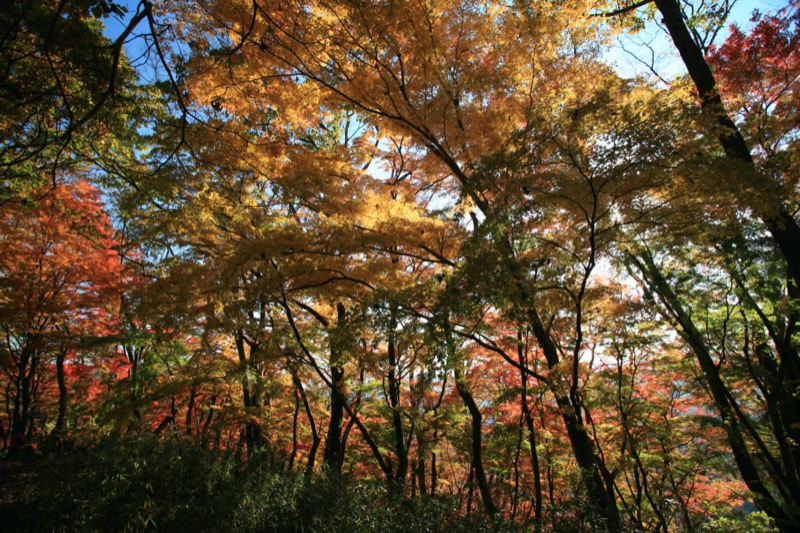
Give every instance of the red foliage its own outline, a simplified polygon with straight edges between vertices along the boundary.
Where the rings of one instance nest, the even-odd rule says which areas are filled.
[[[796,119],[800,106],[800,92],[798,88],[800,77],[800,30],[800,13],[797,9],[800,3],[795,0],[790,6],[774,15],[765,16],[756,12],[753,18],[754,25],[748,34],[735,25],[731,26],[729,36],[723,45],[711,49],[708,60],[715,67],[717,79],[722,95],[735,113],[755,145],[762,149],[755,154],[761,157],[770,156],[777,150],[784,149],[789,135],[797,127]]]
[[[9,416],[14,434],[30,433],[35,421],[33,407],[37,390],[33,380],[41,380],[37,373],[42,371],[45,380],[52,379],[51,362],[57,359],[60,365],[74,356],[85,338],[109,334],[115,327],[115,310],[120,300],[122,265],[114,248],[113,229],[104,211],[99,191],[88,183],[77,181],[34,194],[35,202],[8,202],[0,212],[0,325],[4,337],[0,355],[0,365],[7,379],[6,392],[13,406]],[[44,421],[43,413],[37,413],[37,417]],[[40,389],[46,395],[48,387]]]
[[[94,187],[82,181],[74,184],[60,185],[42,196],[33,207],[18,203],[6,206],[0,214],[0,263],[2,299],[0,310],[3,323],[17,334],[36,334],[62,332],[100,333],[100,329],[110,327],[111,311],[118,301],[122,266],[114,247],[111,225],[103,210],[99,193]]]

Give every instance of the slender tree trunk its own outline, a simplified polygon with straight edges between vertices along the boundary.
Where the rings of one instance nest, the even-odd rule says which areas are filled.
[[[524,371],[520,371],[522,384],[521,397],[521,409],[528,432],[532,468],[534,479],[534,515],[535,529],[537,532],[541,530],[542,512],[543,503],[542,493],[541,474],[537,449],[536,448],[536,434],[535,425],[528,402],[527,387],[527,375]],[[517,337],[520,344],[518,351],[521,366],[526,366],[527,360],[522,352],[521,343],[521,335]]]
[[[58,416],[52,434],[63,438],[66,434],[66,424],[68,405],[68,389],[66,385],[65,370],[64,366],[67,349],[62,349],[57,353],[56,366],[57,381],[59,393]]]
[[[21,448],[24,441],[25,433],[25,425],[22,405],[23,389],[23,381],[22,376],[17,376],[13,402],[10,430],[10,441],[9,448],[11,453],[17,452]]]
[[[334,387],[331,391],[331,411],[326,440],[323,458],[323,462],[327,467],[329,471],[336,474],[340,474],[343,462],[343,454],[342,429],[344,414],[344,404],[346,400],[344,396],[340,391],[344,381],[344,372],[342,368],[334,365],[331,369],[331,375]]]
[[[607,529],[612,532],[621,531],[621,524],[613,489],[607,486],[602,476],[600,460],[596,455],[593,441],[587,432],[578,415],[579,406],[572,404],[559,379],[554,378],[549,381],[549,387],[555,398],[563,421],[566,427],[569,440],[578,465],[584,473],[587,491],[593,510],[603,518]],[[550,369],[556,369],[560,362],[557,348],[535,309],[530,307],[528,311],[529,320],[534,334],[543,352]]]
[[[305,472],[307,478],[312,475],[315,464],[317,451],[321,440],[311,408],[306,394],[299,376],[294,369],[291,373],[293,382],[295,387],[295,392],[301,399],[311,429],[312,437],[312,444],[308,455]]]
[[[467,485],[468,495],[466,508],[467,514],[471,513],[472,507],[473,496],[474,482],[474,474],[475,470],[474,468],[474,464],[470,463],[470,468]]]
[[[456,387],[460,397],[461,397],[470,413],[472,421],[471,425],[472,445],[472,462],[476,480],[478,485],[483,503],[487,513],[493,517],[498,514],[498,509],[493,501],[488,481],[486,477],[482,457],[482,415],[473,397],[467,388],[464,377],[460,371],[456,370]]]
[[[426,464],[424,451],[420,447],[419,455],[416,467],[416,475],[418,483],[419,493],[421,497],[427,494],[426,479]]]
[[[202,422],[202,412],[201,415],[201,420],[202,424],[200,432],[200,442],[203,446],[206,442],[206,438],[207,432],[213,417],[214,410],[209,408],[208,413],[206,417],[204,422]],[[213,394],[211,397],[210,406],[216,406],[217,395]]]
[[[298,427],[300,407],[300,397],[298,392],[295,388],[294,395],[295,404],[292,419],[292,442],[291,449],[286,461],[284,470],[290,472],[294,465],[298,449]]]
[[[523,420],[524,416],[521,412],[518,424],[519,422],[519,429],[517,442],[513,461],[514,479],[511,520],[513,523],[516,519],[518,509],[520,489],[519,487],[520,483],[519,463],[521,452],[522,444],[524,440],[524,430]]]
[[[437,460],[437,454],[435,451],[431,451],[431,457],[430,476],[431,480],[430,485],[430,494],[436,494],[437,488],[438,477]],[[437,431],[434,431],[433,440],[434,446],[437,438]]]
[[[323,459],[324,463],[330,472],[337,475],[341,473],[343,458],[342,428],[346,399],[344,392],[345,388],[345,374],[342,359],[342,347],[338,345],[341,341],[335,335],[331,340],[330,352],[331,386],[331,411]],[[346,327],[346,316],[343,304],[337,303],[337,329],[342,329]]]
[[[35,350],[30,347],[34,340],[29,339],[28,344],[22,349],[17,367],[16,388],[12,413],[10,444],[10,451],[15,452],[21,449],[26,436],[31,433],[33,424],[31,412],[33,379],[35,375],[38,357]]]
[[[190,437],[192,433],[192,425],[194,414],[195,402],[197,395],[197,387],[194,383],[190,387],[189,395],[189,399],[186,412],[185,423],[185,434]]]
[[[392,417],[395,445],[395,451],[398,463],[391,489],[395,496],[402,497],[408,470],[408,451],[405,444],[405,436],[400,409],[400,377],[398,373],[398,357],[396,351],[395,336],[396,320],[396,307],[392,306],[388,336],[388,347],[389,369],[388,377],[389,401],[392,412]]]
[[[154,434],[159,434],[165,429],[172,423],[174,423],[174,416],[171,414],[166,416],[156,428],[154,431]]]
[[[262,432],[261,425],[252,418],[258,416],[258,408],[260,404],[258,395],[251,381],[249,374],[250,369],[255,367],[253,359],[257,351],[257,345],[251,345],[249,357],[248,357],[245,345],[244,332],[240,329],[235,336],[235,341],[238,355],[243,374],[242,379],[242,386],[244,406],[248,419],[245,423],[244,432],[244,440],[247,450],[248,457],[252,457],[256,450],[262,446]]]
[[[138,371],[141,360],[143,350],[141,347],[133,345],[124,345],[123,350],[130,365],[128,370],[129,392],[129,399],[133,414],[136,420],[141,420],[141,414],[138,403],[139,379],[139,375]]]

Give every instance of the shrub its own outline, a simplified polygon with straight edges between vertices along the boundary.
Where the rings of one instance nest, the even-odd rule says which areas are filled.
[[[46,454],[31,463],[37,479],[34,496],[20,509],[26,531],[215,531],[226,530],[264,532],[334,532],[351,531],[384,533],[421,532],[462,533],[495,529],[484,515],[459,516],[457,498],[437,495],[399,502],[390,499],[384,483],[376,480],[353,480],[346,477],[305,479],[297,473],[270,471],[258,455],[245,463],[229,453],[206,449],[178,440],[161,440],[150,437],[138,437],[115,441],[105,441],[86,448]]]

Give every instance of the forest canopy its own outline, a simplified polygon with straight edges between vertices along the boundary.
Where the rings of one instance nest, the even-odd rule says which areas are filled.
[[[173,461],[194,456],[198,475],[233,476],[248,468],[245,483],[223,483],[227,507],[254,505],[245,487],[280,478],[287,503],[292,489],[369,485],[387,515],[413,508],[414,520],[450,516],[453,524],[534,531],[795,531],[800,528],[800,4],[754,13],[748,24],[733,24],[731,0],[10,0],[0,13],[0,386],[5,398],[2,453],[63,453],[120,443],[132,459],[145,448]],[[285,523],[265,514],[242,529],[297,530],[321,527],[299,512]],[[112,528],[170,528],[167,516],[132,515]],[[641,67],[639,75],[618,68],[611,52],[621,40]],[[111,528],[70,511],[75,523],[54,527]]]

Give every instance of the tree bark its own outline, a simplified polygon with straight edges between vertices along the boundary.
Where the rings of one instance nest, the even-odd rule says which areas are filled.
[[[541,479],[541,474],[538,453],[536,446],[536,436],[535,425],[528,402],[527,385],[527,373],[520,370],[521,386],[521,408],[526,426],[528,430],[529,444],[531,456],[531,464],[534,477],[534,527],[537,532],[541,530],[543,503],[543,497]],[[522,337],[520,333],[518,336],[518,357],[521,366],[526,367],[527,362],[521,346]]]
[[[56,423],[54,428],[52,434],[63,438],[66,433],[66,422],[68,406],[68,390],[66,385],[65,370],[64,366],[67,349],[62,349],[57,353],[56,364],[57,381],[59,393],[58,415]]]
[[[460,371],[456,370],[456,384],[457,392],[464,402],[471,416],[472,456],[472,460],[475,476],[486,512],[492,517],[496,516],[499,511],[493,501],[488,481],[486,476],[482,459],[482,415],[473,397],[467,388],[463,375]]]
[[[600,460],[596,455],[593,441],[587,432],[578,415],[579,406],[572,404],[560,380],[556,378],[550,378],[548,385],[556,400],[563,421],[566,427],[569,440],[578,465],[585,474],[586,487],[590,502],[594,510],[603,518],[606,528],[611,532],[621,531],[620,519],[613,490],[608,487],[604,481],[601,470]],[[550,335],[542,323],[537,311],[532,307],[528,307],[528,316],[533,332],[543,352],[549,368],[555,369],[561,364],[557,348]]]
[[[299,376],[294,369],[291,373],[293,382],[295,387],[295,391],[302,401],[303,406],[310,425],[312,436],[312,444],[308,456],[306,464],[305,473],[306,478],[310,477],[313,472],[316,459],[316,454],[321,441],[311,407]]]
[[[194,411],[197,395],[197,388],[195,384],[191,384],[189,394],[189,399],[186,412],[185,421],[185,434],[190,437],[192,433],[192,424],[194,416]]]
[[[405,487],[405,483],[408,470],[408,450],[406,449],[404,428],[400,411],[400,378],[398,374],[398,357],[396,351],[395,337],[396,319],[396,307],[392,307],[388,335],[388,347],[389,369],[388,375],[389,401],[392,412],[392,421],[394,433],[395,449],[398,463],[391,489],[396,496],[402,497]]]
[[[346,398],[344,393],[345,385],[345,374],[342,362],[342,348],[339,344],[340,340],[332,336],[330,350],[331,386],[331,412],[323,459],[328,471],[337,475],[341,473],[343,457],[342,428]],[[337,303],[337,329],[346,328],[346,318],[345,309],[342,303]]]
[[[29,338],[27,344],[22,348],[17,366],[16,387],[13,404],[10,434],[10,452],[16,452],[21,449],[26,437],[32,430],[32,419],[31,412],[33,379],[35,374],[38,358],[37,350],[31,346],[37,341]]]
[[[250,353],[248,357],[245,345],[244,332],[240,329],[236,335],[235,340],[237,351],[243,374],[242,379],[242,386],[244,406],[248,418],[245,423],[244,436],[248,457],[252,457],[256,450],[263,445],[262,429],[260,424],[251,418],[258,415],[258,408],[260,405],[259,397],[249,377],[249,370],[254,367],[254,363],[253,359],[257,351],[257,346],[250,346]]]

